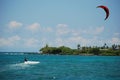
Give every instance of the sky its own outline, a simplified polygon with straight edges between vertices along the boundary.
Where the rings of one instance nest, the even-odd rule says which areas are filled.
[[[119,24],[120,18],[120,4],[119,6],[120,0],[0,0],[0,51],[15,52],[38,52],[40,48],[44,47],[47,43],[50,46],[58,47],[61,46],[67,46],[71,48],[77,48],[78,43],[82,46],[103,46],[105,42],[109,47],[113,44],[120,44],[120,32],[119,27],[120,29],[120,22]],[[104,5],[108,7],[110,11],[110,15],[108,19],[104,21],[106,15],[103,9],[99,8],[95,8],[100,5]]]

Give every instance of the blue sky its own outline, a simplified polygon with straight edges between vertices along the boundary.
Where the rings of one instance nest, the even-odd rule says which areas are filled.
[[[72,48],[76,48],[77,44],[79,44],[82,46],[101,46],[105,43],[110,46],[110,45],[115,44],[120,44],[120,29],[119,31],[120,25],[119,23],[120,19],[120,5],[117,3],[120,3],[120,0],[0,0],[0,51],[18,51],[22,52],[27,51],[33,51],[38,52],[40,48],[46,45],[47,44],[51,46],[61,46],[63,45],[68,46]],[[95,8],[100,5],[104,5],[108,7],[110,11],[110,15],[108,19],[104,22],[105,14],[104,10],[99,8]]]

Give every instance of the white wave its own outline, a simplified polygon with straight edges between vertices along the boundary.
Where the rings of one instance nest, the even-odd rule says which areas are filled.
[[[27,65],[23,63],[18,63],[16,64],[12,64],[10,67],[14,69],[23,69],[29,67],[31,65]]]
[[[38,61],[25,61],[24,64],[37,64],[41,62]]]
[[[24,53],[20,52],[22,53],[18,53],[12,52],[14,53],[11,52],[7,52],[9,53],[4,53],[2,54],[9,55],[24,55]]]
[[[17,64],[12,64],[6,65],[0,68],[0,73],[5,71],[14,70],[25,69],[31,66],[29,65],[27,65],[23,63],[19,63]]]
[[[0,73],[5,71],[12,70],[27,69],[25,68],[34,67],[31,65],[34,65],[40,63],[39,61],[25,61],[27,62],[18,63],[20,62],[13,64],[9,64],[4,66],[0,68]]]

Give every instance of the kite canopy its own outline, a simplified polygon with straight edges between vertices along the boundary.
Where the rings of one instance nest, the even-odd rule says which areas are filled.
[[[97,8],[101,8],[104,9],[105,13],[106,11],[106,16],[105,21],[109,16],[109,11],[108,7],[101,5],[99,6],[97,6]]]

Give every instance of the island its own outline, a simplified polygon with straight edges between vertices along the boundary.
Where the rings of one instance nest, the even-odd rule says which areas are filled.
[[[69,47],[63,46],[57,47],[53,47],[47,45],[49,44],[44,45],[46,46],[44,47],[39,50],[41,54],[49,54],[64,55],[83,55],[87,56],[85,55],[89,56],[93,55],[108,56],[120,56],[120,45],[112,44],[114,45],[108,46],[107,45],[105,42],[104,45],[100,47],[96,46],[88,46],[90,47],[86,46],[82,46],[82,48],[79,43],[76,48],[77,49],[72,49]]]

